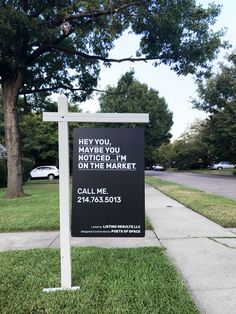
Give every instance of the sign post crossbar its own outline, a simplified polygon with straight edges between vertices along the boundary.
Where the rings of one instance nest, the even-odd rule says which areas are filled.
[[[106,122],[115,123],[149,123],[149,114],[133,113],[74,113],[68,112],[68,101],[66,96],[63,95],[58,97],[58,112],[43,112],[43,121],[58,122],[59,152],[59,188],[60,220],[60,245],[61,267],[61,287],[57,288],[46,288],[42,290],[46,292],[62,290],[75,290],[81,288],[78,286],[72,287],[71,258],[70,229],[70,199],[69,170],[69,141],[68,122],[95,122],[102,123]]]

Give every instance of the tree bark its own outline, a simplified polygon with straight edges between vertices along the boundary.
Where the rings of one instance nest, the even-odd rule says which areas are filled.
[[[23,74],[17,71],[15,74],[2,80],[2,89],[4,109],[5,142],[7,151],[7,169],[8,175],[7,186],[7,190],[5,198],[12,198],[21,197],[25,195],[23,191],[22,161],[21,150],[21,142],[19,125],[18,120],[18,111],[17,104],[19,93],[20,88],[22,87],[23,79]]]

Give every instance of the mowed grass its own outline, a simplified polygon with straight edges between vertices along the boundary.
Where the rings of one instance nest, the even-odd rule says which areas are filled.
[[[203,174],[209,175],[228,176],[235,176],[234,172],[235,173],[236,173],[236,169],[223,169],[219,170],[207,169],[199,169],[195,170],[191,170],[191,172]]]
[[[80,290],[74,291],[62,291],[46,293],[41,290],[44,288],[60,286],[60,280],[59,249],[41,249],[25,251],[16,251],[0,253],[0,282],[1,292],[0,297],[1,313],[8,314],[42,313],[55,314],[60,313],[101,314],[136,314],[157,313],[190,314],[199,313],[184,285],[180,280],[174,268],[167,258],[163,249],[157,248],[119,249],[77,248],[72,248],[73,286],[80,285]]]
[[[187,207],[197,212],[224,227],[236,227],[236,201],[220,196],[212,195],[198,190],[185,187],[185,186],[166,181],[153,177],[146,177],[145,182],[151,185],[159,190],[165,194],[176,200]]]
[[[59,201],[58,184],[48,184],[35,182],[30,184],[25,185],[24,189],[26,196],[22,198],[12,199],[8,200],[3,198],[6,189],[0,189],[0,232],[40,230],[59,230]]]
[[[0,232],[24,231],[47,230],[59,230],[59,190],[58,180],[51,181],[47,180],[36,181],[32,181],[24,186],[26,197],[8,200],[3,198],[3,197],[7,189],[0,189]],[[146,216],[145,219],[145,229],[152,229],[151,223]]]

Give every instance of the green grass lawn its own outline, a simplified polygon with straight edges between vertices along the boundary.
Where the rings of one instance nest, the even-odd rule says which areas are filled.
[[[196,170],[190,170],[190,172],[198,173],[202,174],[211,175],[216,175],[231,176],[236,175],[233,173],[236,173],[236,169],[224,169],[220,170],[206,169],[198,169]]]
[[[24,190],[27,196],[22,198],[7,200],[2,198],[5,193],[5,189],[0,189],[0,232],[35,230],[59,230],[59,203],[58,184],[51,184],[39,182],[34,182],[24,186]]]
[[[199,213],[224,227],[236,227],[236,201],[220,196],[213,195],[194,189],[188,188],[182,185],[177,184],[172,182],[165,181],[154,177],[146,177],[145,182],[151,185],[167,195],[181,203],[187,207]]]
[[[27,196],[22,198],[7,200],[3,198],[6,190],[4,189],[0,189],[0,232],[22,231],[45,230],[59,230],[59,201],[58,180],[49,181],[49,180],[40,180],[35,181],[31,181],[23,187]],[[152,229],[151,223],[146,216],[145,221],[145,225],[146,229]]]
[[[146,215],[145,218],[145,229],[148,230],[153,230],[153,227],[148,217]]]
[[[117,314],[136,314],[159,313],[188,314],[199,313],[191,299],[184,285],[180,280],[174,268],[169,261],[163,249],[157,248],[118,249],[78,248],[72,249],[73,285],[79,285],[81,290],[73,291],[63,291],[47,293],[42,292],[43,288],[60,286],[60,280],[59,249],[42,249],[23,251],[16,251],[0,253],[0,295],[1,313],[8,314],[42,313],[55,314],[67,313],[74,314]]]

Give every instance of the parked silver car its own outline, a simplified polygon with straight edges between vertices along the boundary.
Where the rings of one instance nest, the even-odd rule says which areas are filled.
[[[220,161],[222,162],[215,163],[210,166],[211,169],[215,169],[219,170],[224,169],[231,169],[236,168],[236,164],[235,166],[232,162],[226,161]]]
[[[36,178],[49,178],[47,179],[52,180],[56,177],[59,177],[59,169],[55,166],[40,166],[34,169],[30,172],[30,177],[31,179]]]

